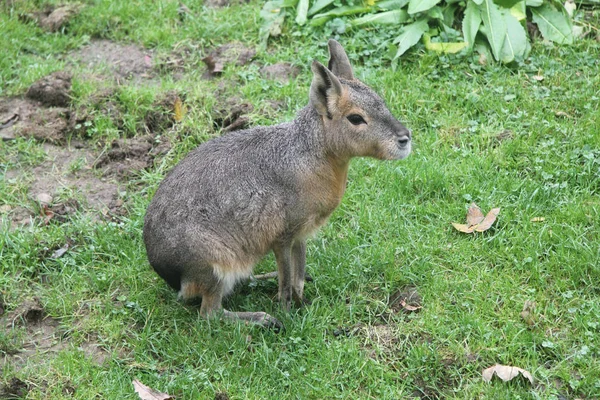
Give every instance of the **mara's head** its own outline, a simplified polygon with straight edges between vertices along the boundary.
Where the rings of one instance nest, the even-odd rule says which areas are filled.
[[[337,155],[356,156],[368,156],[386,160],[395,160],[407,157],[411,150],[411,132],[391,114],[382,98],[367,86],[355,78],[348,58],[342,46],[334,40],[329,40],[330,61],[327,68],[317,61],[312,63],[313,79],[310,90],[310,102],[322,119],[328,144]]]

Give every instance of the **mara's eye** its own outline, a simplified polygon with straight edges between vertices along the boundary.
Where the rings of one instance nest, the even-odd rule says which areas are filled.
[[[366,122],[363,118],[363,117],[357,114],[352,114],[348,116],[347,115],[347,119],[354,125],[366,124]]]

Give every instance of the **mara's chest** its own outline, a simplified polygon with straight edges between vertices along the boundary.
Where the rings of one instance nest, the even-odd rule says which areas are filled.
[[[348,165],[334,166],[327,165],[307,176],[302,181],[302,208],[305,212],[303,226],[301,230],[306,236],[311,234],[324,224],[332,213],[339,205],[345,192],[347,180]]]

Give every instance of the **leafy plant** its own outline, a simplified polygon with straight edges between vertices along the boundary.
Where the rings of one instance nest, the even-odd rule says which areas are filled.
[[[356,4],[351,1],[344,4],[338,0],[274,0],[266,2],[262,10],[263,24],[261,31],[262,41],[265,46],[269,36],[277,36],[286,17],[294,16],[296,25],[306,25],[315,28],[340,18],[348,20],[343,29],[358,29],[374,25],[384,26],[398,31],[390,46],[391,57],[394,61],[421,40],[427,50],[442,53],[456,53],[462,51],[475,51],[505,63],[522,60],[528,56],[530,49],[530,35],[527,29],[528,20],[535,24],[544,39],[560,44],[572,44],[574,40],[572,18],[562,4],[557,0],[386,0],[379,1],[369,0]]]

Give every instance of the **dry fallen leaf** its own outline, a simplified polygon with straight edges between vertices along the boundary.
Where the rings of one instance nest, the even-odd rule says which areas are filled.
[[[174,104],[174,119],[177,123],[178,122],[182,121],[187,111],[185,106],[182,101],[178,96]]]
[[[44,219],[43,221],[44,225],[47,225],[54,216],[54,212],[46,205],[44,204],[42,207],[40,214]]]
[[[168,394],[159,392],[145,385],[138,380],[133,380],[134,389],[139,396],[141,400],[173,400],[174,398]]]
[[[401,300],[399,304],[403,307],[404,310],[409,311],[411,312],[420,310],[423,307],[419,306],[415,306],[408,304],[407,304],[405,300]]]
[[[527,371],[518,367],[509,366],[497,364],[484,370],[482,373],[483,380],[486,382],[490,382],[494,375],[498,376],[502,380],[506,382],[511,380],[520,375],[521,375],[530,381],[531,385],[534,383],[533,376]]]
[[[558,110],[560,111],[556,111],[555,114],[556,117],[560,117],[569,119],[573,118],[568,113]]]
[[[500,211],[500,208],[494,208],[488,212],[488,214],[484,217],[482,212],[480,208],[474,203],[472,203],[468,210],[467,215],[467,224],[463,224],[453,223],[452,224],[458,231],[466,233],[483,232],[487,230],[492,226],[496,219]]]

